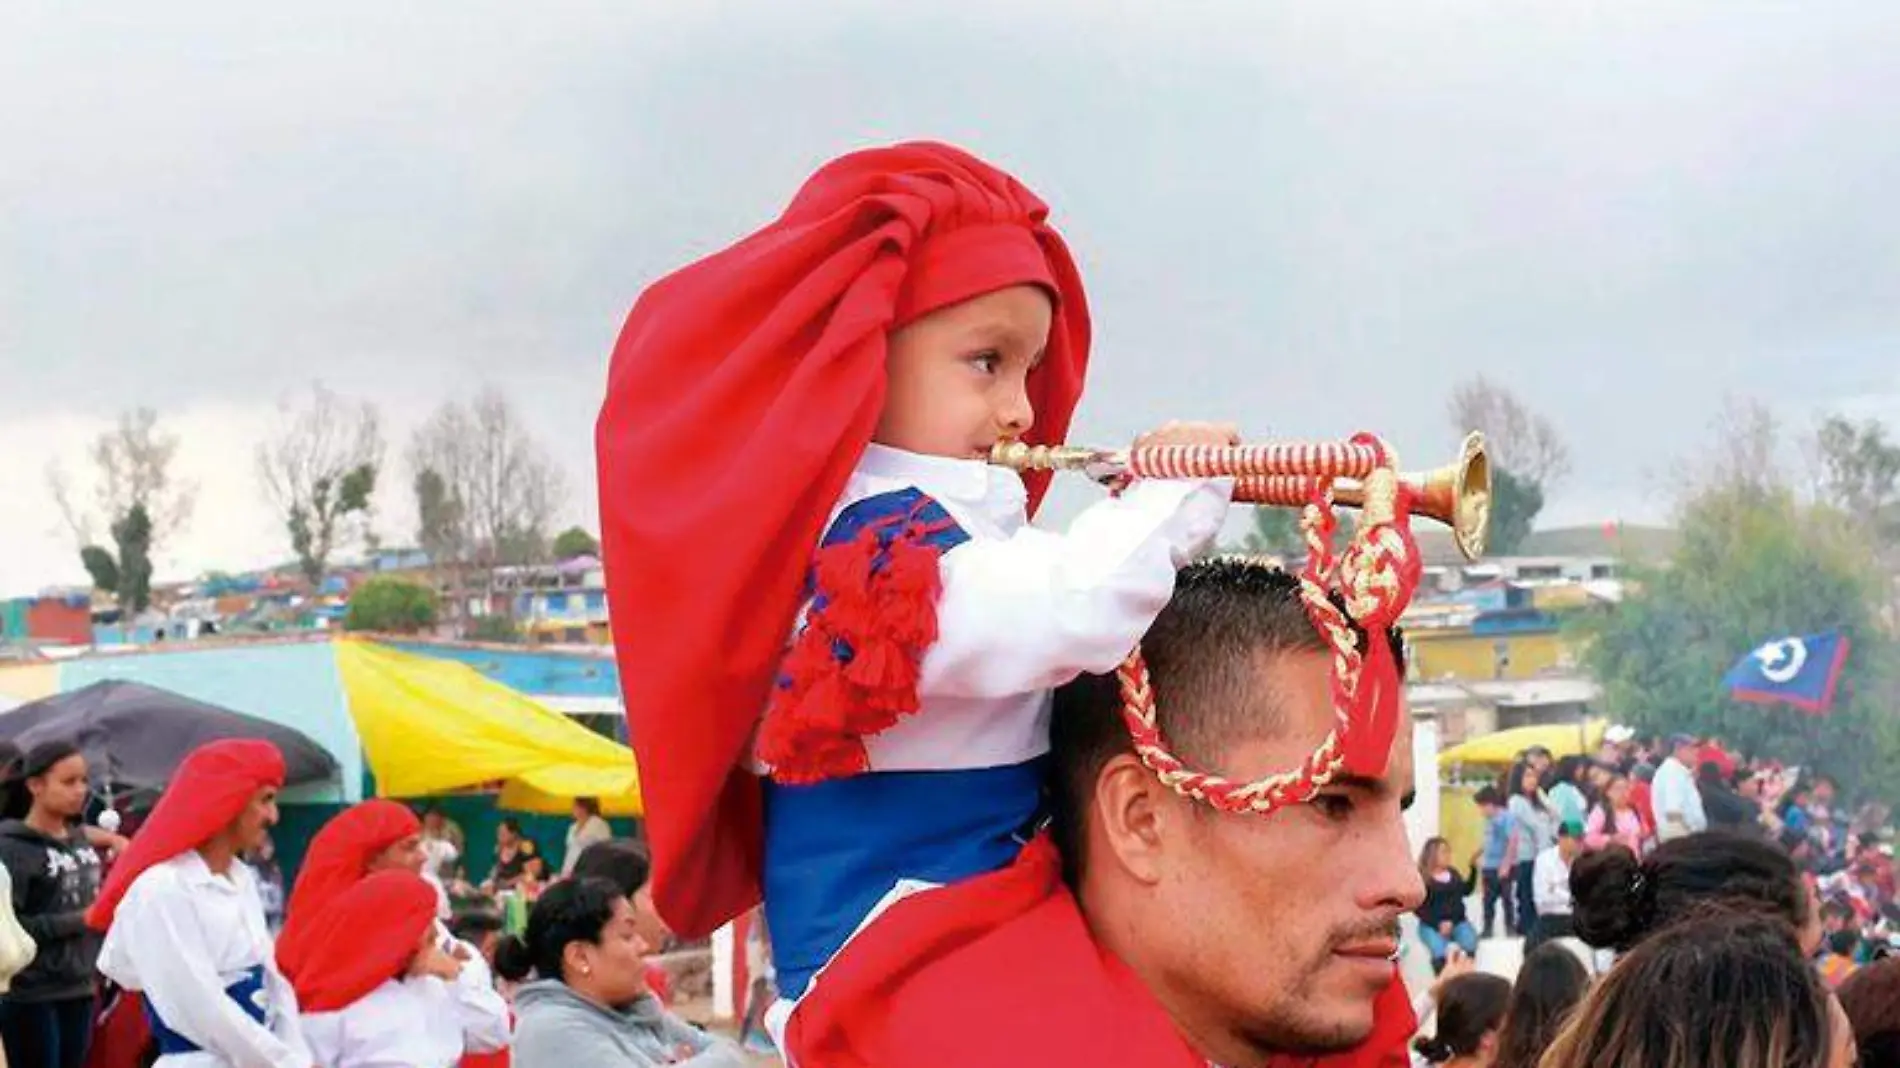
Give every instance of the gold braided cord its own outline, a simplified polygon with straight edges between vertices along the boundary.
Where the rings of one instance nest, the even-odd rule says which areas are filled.
[[[1170,750],[1161,734],[1152,680],[1138,645],[1118,669],[1124,716],[1140,760],[1176,793],[1226,812],[1270,813],[1286,806],[1308,802],[1337,775],[1346,762],[1344,740],[1355,728],[1351,710],[1364,664],[1356,618],[1382,630],[1396,622],[1411,594],[1403,568],[1415,551],[1405,533],[1408,514],[1401,497],[1396,458],[1378,439],[1362,436],[1353,443],[1371,451],[1377,463],[1364,477],[1365,499],[1357,528],[1342,558],[1334,555],[1331,541],[1336,523],[1331,492],[1336,471],[1312,478],[1312,494],[1302,511],[1300,528],[1309,556],[1299,578],[1300,596],[1309,618],[1327,641],[1332,654],[1331,688],[1334,722],[1324,740],[1297,767],[1243,783],[1189,767]],[[1188,464],[1177,477],[1206,477],[1206,468]],[[1330,596],[1336,589],[1347,607],[1343,612]]]

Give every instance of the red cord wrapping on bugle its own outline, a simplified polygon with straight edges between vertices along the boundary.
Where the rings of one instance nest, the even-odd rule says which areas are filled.
[[[1290,804],[1306,803],[1343,771],[1370,777],[1382,775],[1397,733],[1402,683],[1388,638],[1416,588],[1423,569],[1410,530],[1409,492],[1399,478],[1392,453],[1378,438],[1362,433],[1346,443],[1222,447],[1176,446],[1137,450],[1129,456],[1131,477],[1236,478],[1236,499],[1276,504],[1302,503],[1301,531],[1309,554],[1300,578],[1301,599],[1311,621],[1326,639],[1332,654],[1331,693],[1335,720],[1325,739],[1298,767],[1242,783],[1188,766],[1170,750],[1160,732],[1154,686],[1138,646],[1118,669],[1125,720],[1140,758],[1171,790],[1225,812],[1270,813]],[[1365,494],[1359,525],[1343,554],[1334,555],[1333,482],[1341,477],[1361,480]]]

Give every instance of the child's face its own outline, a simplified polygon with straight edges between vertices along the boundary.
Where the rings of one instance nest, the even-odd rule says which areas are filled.
[[[917,454],[965,459],[985,459],[998,440],[1020,437],[1030,429],[1035,417],[1027,391],[1027,377],[1040,361],[1048,341],[1054,311],[1049,297],[1038,286],[1020,285],[990,293],[930,313],[890,335],[886,398],[874,441]]]

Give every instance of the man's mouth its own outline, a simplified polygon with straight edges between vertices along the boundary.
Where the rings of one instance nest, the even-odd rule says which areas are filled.
[[[1396,938],[1376,938],[1356,941],[1341,945],[1334,950],[1335,954],[1344,957],[1385,962],[1397,961],[1400,951],[1400,944]]]

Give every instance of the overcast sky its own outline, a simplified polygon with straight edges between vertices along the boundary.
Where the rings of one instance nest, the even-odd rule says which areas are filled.
[[[1081,259],[1098,320],[1095,368],[1076,438],[1111,445],[1164,418],[1234,418],[1258,436],[1383,432],[1414,466],[1450,457],[1446,387],[1482,371],[1548,414],[1570,441],[1577,471],[1552,496],[1549,522],[1663,519],[1662,470],[1696,448],[1725,393],[1759,396],[1796,424],[1828,409],[1900,420],[1900,21],[1890,0],[1855,3],[1106,3],[436,3],[13,3],[0,11],[0,596],[84,577],[43,484],[48,459],[71,457],[122,408],[149,403],[185,438],[178,473],[202,485],[196,520],[160,559],[163,577],[284,557],[282,528],[260,499],[250,455],[282,395],[315,379],[382,406],[398,445],[433,405],[488,380],[506,388],[569,474],[568,519],[594,522],[591,431],[612,338],[642,284],[764,222],[823,159],[861,145],[920,136],[953,140],[1010,168],[1048,200]],[[383,505],[387,537],[405,540],[414,514],[399,470]]]

